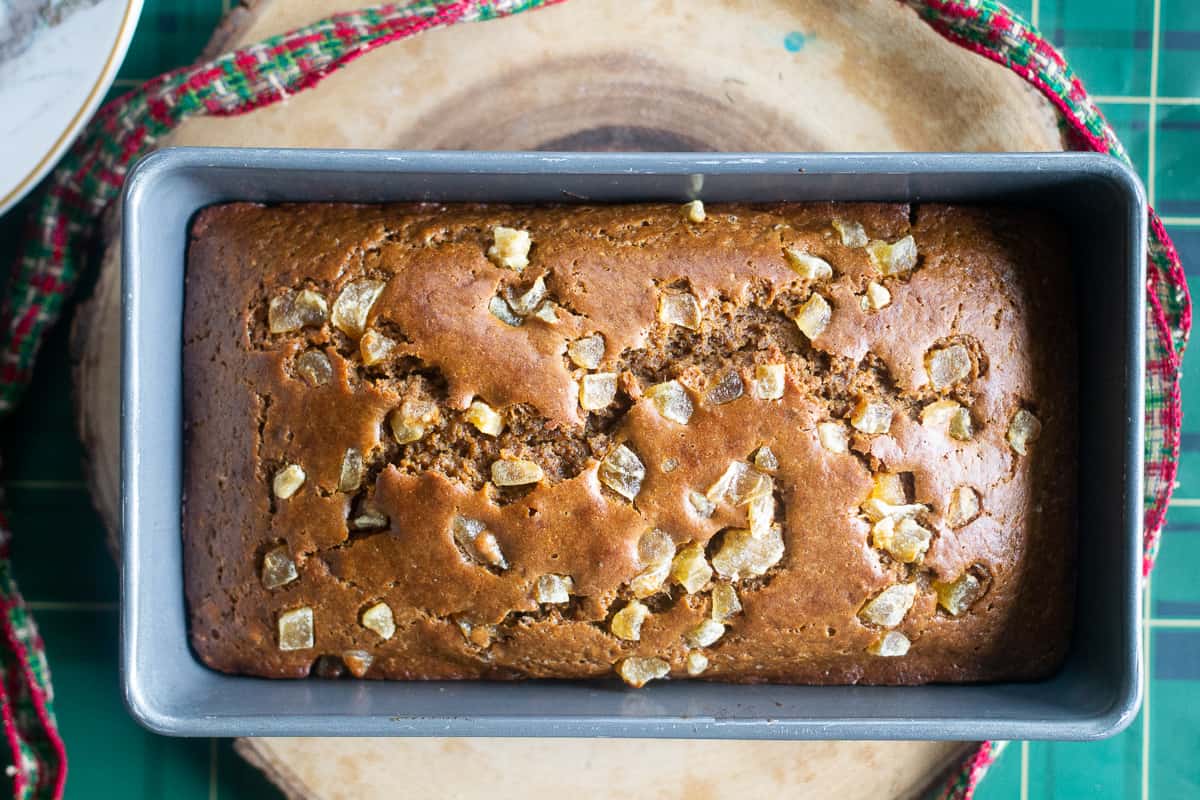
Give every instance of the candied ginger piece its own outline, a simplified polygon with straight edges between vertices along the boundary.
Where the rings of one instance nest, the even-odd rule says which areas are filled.
[[[984,595],[986,588],[982,581],[969,571],[953,581],[947,582],[936,582],[932,585],[938,597],[938,605],[952,616],[957,617],[969,610],[972,605]]]
[[[847,453],[849,448],[849,437],[844,425],[838,422],[822,422],[817,425],[818,440],[825,450],[835,453]]]
[[[922,560],[932,540],[932,532],[919,524],[910,517],[885,517],[874,524],[871,533],[872,546],[885,551],[898,561],[905,563],[916,563]]]
[[[364,650],[353,649],[344,651],[341,656],[342,660],[350,674],[356,678],[363,678],[368,671],[373,661],[373,656],[368,652]]]
[[[280,499],[289,499],[296,493],[306,480],[306,473],[299,465],[289,464],[275,473],[272,485],[274,495]]]
[[[481,401],[475,400],[470,405],[465,415],[467,421],[483,434],[494,437],[502,433],[504,426],[503,417],[487,404]]]
[[[641,688],[652,680],[664,678],[669,674],[670,666],[665,660],[654,657],[642,657],[632,656],[624,659],[617,664],[616,671],[625,683],[634,688]]]
[[[885,402],[870,399],[864,395],[860,395],[851,416],[850,421],[853,427],[864,433],[871,434],[885,434],[889,432],[893,416],[893,409]]]
[[[781,560],[784,554],[784,547],[781,530],[778,525],[772,525],[760,534],[748,529],[729,529],[725,531],[721,547],[712,559],[712,565],[717,574],[729,580],[734,580],[761,575]]]
[[[502,458],[492,463],[491,468],[492,482],[497,486],[514,486],[538,483],[544,479],[544,471],[537,463],[529,460]]]
[[[509,305],[515,314],[523,317],[532,314],[546,296],[547,292],[544,277],[539,276],[525,293],[518,296],[513,293],[510,287],[506,292],[506,298]]]
[[[318,350],[308,350],[296,357],[295,370],[310,386],[315,387],[323,385],[333,380],[333,369],[327,354]]]
[[[486,255],[496,266],[520,272],[529,264],[528,255],[530,251],[532,242],[530,232],[505,226],[495,226],[493,230],[493,244],[488,248]]]
[[[821,295],[813,293],[805,303],[801,305],[793,319],[797,326],[805,336],[812,340],[819,336],[827,328],[832,316],[832,310],[827,300]]]
[[[345,334],[353,338],[360,338],[366,329],[370,312],[387,284],[383,280],[361,279],[347,284],[342,290],[334,303],[331,318],[332,323]]]
[[[946,523],[952,528],[959,528],[974,520],[980,511],[980,497],[973,487],[962,485],[954,488],[951,492],[946,512]]]
[[[507,569],[508,565],[502,553],[497,539],[486,527],[482,521],[455,515],[451,522],[451,533],[456,543],[468,560],[481,565]]]
[[[705,221],[707,216],[703,202],[700,200],[694,200],[682,205],[681,210],[684,218],[693,223],[701,223]]]
[[[602,483],[628,500],[634,500],[640,491],[645,475],[645,467],[634,451],[624,444],[621,444],[611,450],[600,463],[598,470],[598,478]]]
[[[689,647],[698,648],[710,646],[720,639],[726,630],[724,625],[712,619],[704,619],[684,635],[685,642]]]
[[[646,530],[639,539],[638,548],[638,562],[644,569],[630,581],[630,587],[635,596],[641,598],[647,597],[660,591],[671,573],[674,556],[676,555],[676,546],[671,535],[660,529],[654,528]]]
[[[689,594],[694,594],[700,591],[711,579],[713,572],[706,559],[703,546],[697,542],[693,542],[680,549],[672,561],[670,575],[673,580],[681,585]]]
[[[730,583],[717,583],[712,590],[711,597],[712,603],[710,616],[717,622],[726,623],[734,616],[743,610],[735,588]]]
[[[348,448],[345,452],[340,469],[338,491],[345,493],[356,492],[360,487],[365,471],[365,463],[360,451],[355,448]]]
[[[932,349],[927,355],[925,360],[932,387],[936,391],[941,391],[969,377],[972,369],[972,361],[969,351],[964,345],[954,344],[948,347]]]
[[[636,599],[630,601],[612,617],[610,628],[613,635],[628,641],[639,641],[641,629],[645,621],[650,615],[650,609],[645,605]]]
[[[667,419],[680,424],[687,424],[694,411],[694,405],[687,391],[679,381],[671,380],[650,386],[645,392],[645,396],[649,398],[660,415]]]
[[[907,654],[911,644],[909,639],[902,633],[898,631],[886,631],[867,648],[867,652],[873,655],[884,657],[898,657]]]
[[[871,281],[867,287],[864,297],[868,308],[875,310],[881,309],[887,306],[891,303],[891,293],[887,288],[877,282]]]
[[[786,365],[782,363],[756,364],[755,373],[755,378],[753,382],[753,393],[756,398],[766,400],[776,400],[782,398],[786,387]]]
[[[712,384],[705,396],[705,402],[710,405],[722,405],[733,401],[741,397],[744,392],[744,385],[741,377],[737,370],[729,370]]]
[[[372,631],[385,640],[392,638],[396,629],[392,609],[385,602],[378,602],[361,611],[360,620],[362,626]]]
[[[695,296],[686,292],[665,292],[659,296],[658,316],[659,320],[665,323],[679,326],[698,331],[702,318],[702,312],[699,302]]]
[[[810,280],[823,280],[831,278],[833,274],[832,266],[825,260],[794,248],[788,248],[784,251],[788,265],[802,278]]]
[[[502,297],[494,296],[489,300],[488,309],[492,315],[505,324],[511,327],[518,327],[522,325],[524,321],[522,317],[516,314]]]
[[[360,355],[364,366],[372,366],[383,362],[389,358],[396,346],[396,342],[390,338],[372,329],[365,331],[360,341]]]
[[[861,223],[854,221],[848,221],[835,219],[832,222],[833,227],[838,231],[843,245],[850,247],[865,247],[869,240]]]
[[[328,307],[325,298],[312,290],[288,290],[270,300],[268,311],[268,328],[270,333],[275,334],[294,332],[306,327],[318,327],[324,324],[328,313]]]
[[[278,618],[278,649],[282,651],[290,651],[310,649],[314,646],[314,618],[312,608],[306,606],[282,612]]]
[[[573,593],[575,586],[573,579],[569,576],[554,574],[544,574],[537,579],[535,590],[535,598],[538,603],[553,604],[569,603],[571,593]]]
[[[617,387],[617,373],[593,373],[583,375],[580,381],[579,399],[580,407],[587,411],[601,410],[608,407],[615,399]]]
[[[577,366],[587,369],[597,369],[602,361],[605,351],[605,337],[599,333],[594,333],[571,342],[567,347],[567,353],[572,362]]]
[[[277,589],[298,579],[299,575],[295,564],[286,545],[280,545],[264,553],[261,571],[261,582],[266,589]]]
[[[918,588],[914,582],[890,585],[866,603],[859,612],[860,618],[869,623],[887,628],[893,628],[900,624],[915,601]]]
[[[1023,408],[1015,413],[1010,423],[1006,438],[1014,451],[1023,456],[1027,454],[1028,446],[1039,437],[1042,429],[1041,421],[1031,412]]]
[[[716,504],[710,500],[703,494],[694,490],[689,490],[687,496],[688,502],[697,515],[703,518],[708,518],[712,516],[716,509]]]
[[[915,241],[910,234],[891,244],[878,240],[871,241],[867,245],[867,251],[871,261],[884,276],[910,271],[916,266],[918,253]]]
[[[400,408],[392,412],[389,418],[389,422],[395,439],[399,444],[406,444],[417,441],[425,436],[429,425],[437,421],[440,416],[440,412],[437,405],[431,401],[422,399],[409,399],[404,402]]]

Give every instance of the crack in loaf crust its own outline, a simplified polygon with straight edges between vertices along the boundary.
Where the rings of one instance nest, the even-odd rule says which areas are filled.
[[[352,673],[372,678],[603,677],[623,662],[682,678],[708,658],[702,677],[725,681],[889,684],[1038,678],[1055,670],[1066,649],[1073,591],[1076,400],[1072,304],[1064,240],[1053,225],[1021,210],[940,206],[800,204],[711,206],[700,223],[663,204],[599,207],[231,205],[208,208],[194,221],[187,274],[184,348],[186,451],[184,535],[192,643],[203,662],[222,671],[277,677]],[[747,523],[748,506],[720,496],[708,518],[688,498],[711,488],[734,461],[767,496],[750,538],[778,537],[784,553],[732,581],[741,604],[712,644],[697,628],[712,616],[713,586],[730,581],[703,572]],[[356,329],[348,335],[325,315],[297,331],[269,332],[271,300],[308,289],[333,310],[345,287],[368,278],[383,286],[366,319],[368,330],[394,343],[387,356],[365,359]],[[664,565],[638,546],[647,530],[664,530],[679,552],[695,542],[705,557],[690,592],[673,577],[646,589],[634,579]],[[927,532],[925,553],[905,559],[887,551],[869,508],[871,494],[910,509],[890,519]],[[859,222],[870,239],[893,243],[911,234],[919,255],[914,268],[884,277],[865,246],[832,227],[833,220]],[[599,463],[623,442],[645,467],[632,503],[598,479]],[[488,311],[496,296],[518,300],[541,277],[556,323],[531,312],[515,327]],[[530,232],[532,246],[523,272],[488,258],[498,225]],[[578,380],[588,372],[616,375],[616,395],[600,410],[581,410]],[[685,424],[663,416],[647,388],[677,379],[693,409]],[[661,296],[694,295],[703,313],[697,330],[659,320]],[[863,606],[894,583],[915,597],[898,621],[881,623]],[[539,465],[540,483],[494,486],[492,463],[513,458]],[[949,386],[933,389],[930,358],[955,346],[970,359]],[[968,410],[971,438],[955,439],[927,408],[947,399]],[[810,339],[793,320],[815,292],[830,306],[829,323]],[[603,357],[591,371],[572,363],[567,344],[596,332],[604,337]],[[1040,421],[1040,435],[1019,454],[1008,438],[1011,421],[1022,408]],[[854,430],[864,402],[884,402],[893,415],[886,434]],[[281,650],[280,615],[311,609],[312,643],[300,618],[298,649]],[[477,399],[501,415],[502,433],[484,434],[468,409]],[[981,507],[966,523],[949,501],[957,487],[971,487]],[[786,365],[782,398],[754,384],[767,364]],[[822,258],[833,267],[830,277],[786,258],[788,248]],[[300,467],[305,479],[290,497],[275,477],[288,464]],[[361,480],[341,480],[348,448],[362,454]],[[626,636],[635,594],[645,606],[637,642]],[[570,577],[564,593],[537,596],[545,575]],[[873,281],[891,293],[881,309],[863,299]],[[743,395],[720,405],[711,389],[736,385],[740,377]],[[363,625],[379,602],[391,610],[391,623]],[[904,656],[873,655],[896,648],[889,626],[911,644]],[[397,432],[419,416],[418,438],[400,445]],[[977,580],[958,601],[950,596],[966,574]],[[284,571],[271,580],[264,581],[264,559]]]

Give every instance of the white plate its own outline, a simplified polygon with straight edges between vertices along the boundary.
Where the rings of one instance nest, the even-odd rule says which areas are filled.
[[[142,0],[0,0],[0,108],[5,110],[0,116],[0,214],[20,199],[55,165],[100,104],[125,54],[142,8]],[[52,25],[43,21],[47,9],[58,18]]]

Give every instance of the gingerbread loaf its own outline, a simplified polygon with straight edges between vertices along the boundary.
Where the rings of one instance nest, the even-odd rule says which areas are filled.
[[[1056,670],[1067,648],[1073,596],[1076,404],[1073,308],[1065,240],[1052,222],[1021,209],[891,204],[692,205],[601,206],[229,204],[207,208],[194,221],[189,249],[184,322],[185,482],[183,530],[191,641],[200,659],[221,671],[269,677],[346,676],[386,679],[604,678],[618,675],[633,686],[664,677],[743,682],[908,684],[1040,678]]]

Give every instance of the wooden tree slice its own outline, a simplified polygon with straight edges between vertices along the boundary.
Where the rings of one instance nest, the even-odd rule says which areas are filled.
[[[692,0],[586,0],[482,24],[460,25],[383,47],[309,91],[240,119],[192,119],[175,132],[172,143],[282,146],[526,149],[590,146],[613,149],[814,150],[1059,150],[1060,138],[1051,107],[1009,71],[946,42],[895,0]],[[221,38],[243,45],[325,16],[337,5],[329,0],[265,0],[256,13]]]
[[[187,120],[168,140],[171,145],[197,145],[449,149],[1022,151],[1062,149],[1053,108],[1012,73],[944,41],[894,0],[574,0],[564,5],[489,23],[460,25],[382,47],[308,91],[240,118]],[[696,786],[722,797],[752,787],[802,797],[871,798],[909,796],[939,774],[962,747],[951,743],[827,743],[635,742],[592,740],[249,740],[238,748],[296,798],[390,797],[398,785],[466,797],[495,796],[497,786],[522,787],[522,796],[568,786],[579,799],[655,788],[656,797],[695,797]],[[72,331],[79,426],[90,460],[88,476],[95,502],[113,538],[119,521],[119,242],[111,235],[94,296],[78,310]],[[210,53],[259,40],[344,10],[338,0],[260,0],[228,17],[214,37]]]
[[[611,740],[467,739],[240,739],[236,749],[251,763],[263,770],[292,800],[390,800],[397,797],[496,800],[568,797],[572,800],[613,800],[617,798],[654,798],[658,800],[707,800],[711,798],[786,798],[790,800],[874,800],[921,797],[933,776],[954,768],[968,744],[948,742],[752,742]]]

